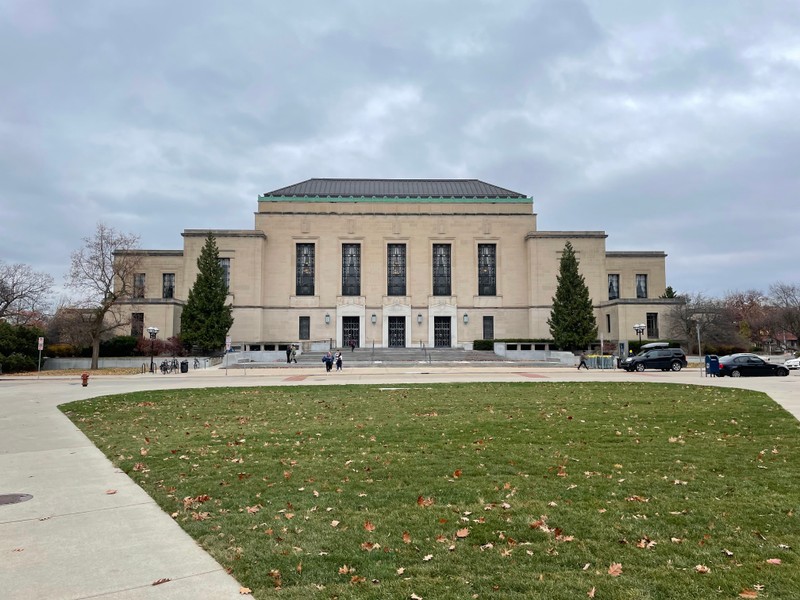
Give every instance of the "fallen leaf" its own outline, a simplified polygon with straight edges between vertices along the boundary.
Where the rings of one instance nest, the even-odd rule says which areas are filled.
[[[457,530],[456,535],[457,538],[462,539],[468,536],[470,532],[468,528],[464,528]]]
[[[246,587],[240,587],[240,589],[239,591],[240,595],[245,595],[250,594],[252,590],[250,588]]]
[[[403,567],[401,567],[396,570],[397,575],[403,575],[405,572],[405,568]]]
[[[739,597],[744,598],[751,599],[758,598],[758,593],[757,591],[753,589],[745,588],[739,593]]]
[[[363,526],[365,530],[371,532],[375,530],[375,525],[371,522],[366,520]]]
[[[587,592],[588,597],[591,598],[595,598],[595,593],[596,589],[597,588],[593,587]]]
[[[458,469],[453,472],[453,476],[454,478],[458,478],[461,476],[462,472],[462,470],[460,469]]]
[[[433,557],[433,555],[432,554],[428,554],[423,557],[423,561],[430,561]]]
[[[622,574],[622,567],[621,563],[612,563],[608,570],[608,574],[614,577],[616,577]]]
[[[411,600],[423,600],[423,598],[413,593],[412,593],[410,597]]]
[[[434,500],[432,497],[424,498],[424,497],[420,495],[417,500],[417,502],[418,506],[429,507],[427,506],[432,506],[434,504]]]
[[[699,564],[695,566],[695,570],[697,573],[704,574],[710,573],[711,569],[705,565]]]
[[[169,582],[171,580],[168,578],[162,578],[153,582],[151,585],[154,586]]]
[[[331,524],[332,527],[336,527],[339,525],[340,521],[336,520],[332,520],[330,524]]]
[[[104,492],[108,495],[112,495],[117,493],[117,490],[115,489],[109,489]]]
[[[774,565],[781,565],[782,563],[781,559],[775,558],[771,558],[766,560],[766,563]]]

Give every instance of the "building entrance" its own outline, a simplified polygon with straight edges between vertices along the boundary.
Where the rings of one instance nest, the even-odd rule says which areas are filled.
[[[390,316],[388,319],[388,337],[389,335],[388,343],[389,347],[405,347],[405,329],[406,317],[396,317]]]
[[[451,317],[438,317],[438,316],[434,318],[434,347],[441,348],[449,348],[451,345]]]
[[[344,346],[349,346],[352,339],[354,341],[356,348],[360,346],[360,317],[346,317],[346,316],[342,318],[342,342]]]

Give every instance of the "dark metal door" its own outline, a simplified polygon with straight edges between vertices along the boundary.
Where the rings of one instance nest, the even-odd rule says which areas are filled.
[[[451,346],[451,317],[434,317],[434,346],[443,348]]]
[[[349,346],[352,339],[355,343],[356,348],[360,346],[360,317],[342,317],[342,339],[343,345]]]
[[[406,320],[405,317],[394,317],[390,316],[388,319],[388,325],[389,347],[405,347],[405,324]]]
[[[483,316],[483,340],[494,340],[494,321],[493,316]]]

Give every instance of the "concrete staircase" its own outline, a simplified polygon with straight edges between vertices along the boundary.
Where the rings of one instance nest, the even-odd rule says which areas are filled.
[[[467,351],[462,349],[448,348],[374,348],[357,348],[353,351],[346,347],[342,352],[343,366],[369,366],[385,364],[393,366],[404,365],[419,365],[430,364],[442,365],[467,362],[472,363],[493,363],[504,362],[503,358],[489,351]],[[298,364],[322,366],[322,358],[326,352],[307,352],[297,357]]]

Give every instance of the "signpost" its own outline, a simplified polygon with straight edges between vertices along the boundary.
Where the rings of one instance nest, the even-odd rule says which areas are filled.
[[[39,354],[38,363],[37,380],[39,378],[41,369],[41,362],[42,352],[44,345],[44,337],[38,337],[38,350]]]
[[[230,336],[226,336],[226,340],[225,344],[226,348],[226,354],[224,359],[225,361],[225,373],[227,377],[228,357],[228,352],[230,352],[231,346],[231,338]]]

